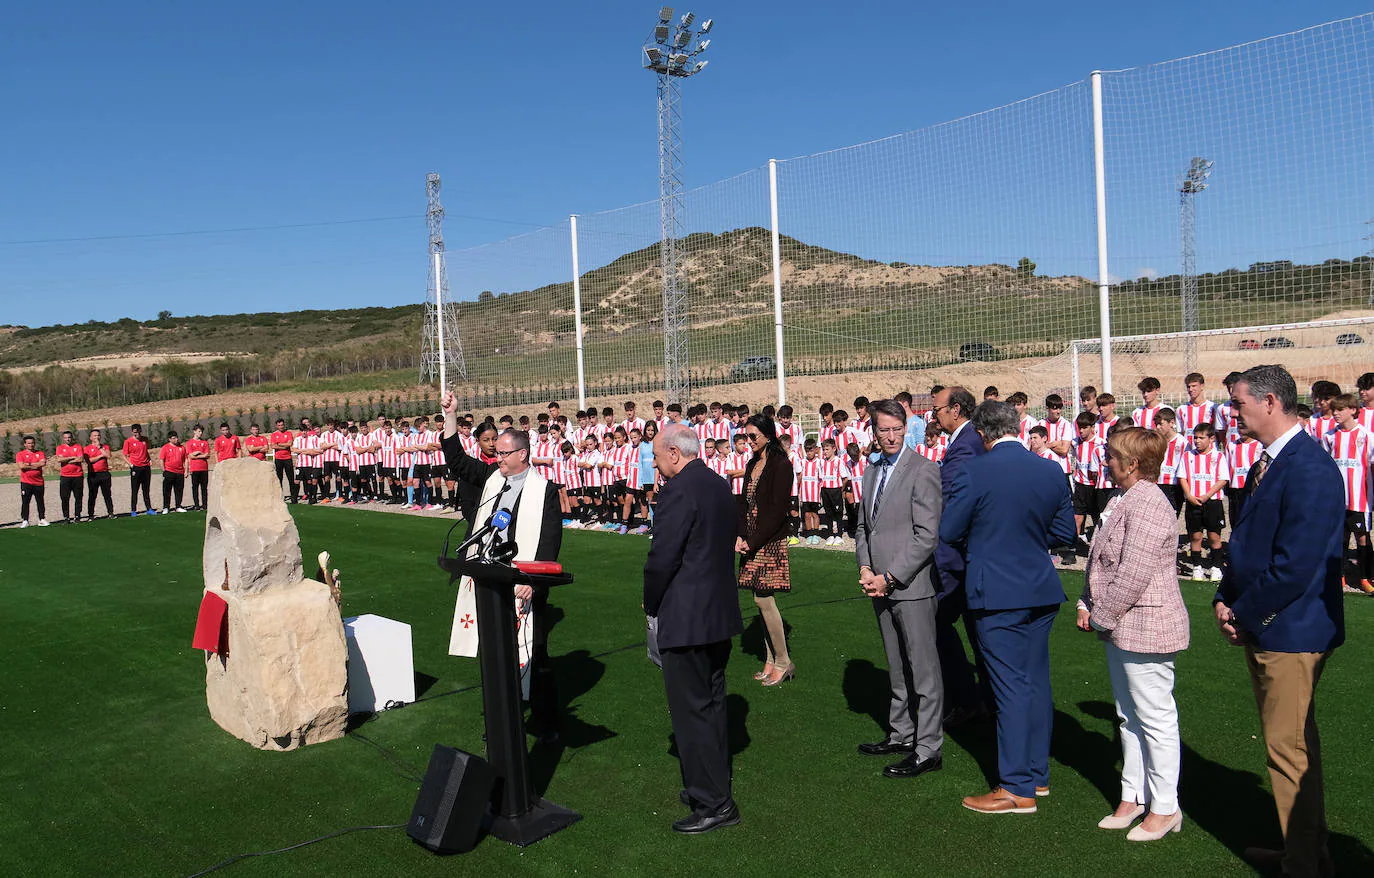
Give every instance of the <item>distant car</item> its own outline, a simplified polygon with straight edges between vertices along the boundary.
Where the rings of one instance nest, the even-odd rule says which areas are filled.
[[[1251,339],[1242,339],[1238,347],[1242,350],[1256,350],[1261,349],[1261,345],[1259,341],[1251,338]]]
[[[776,362],[773,356],[755,356],[746,358],[731,368],[731,380],[751,380],[776,376]]]
[[[1286,348],[1291,348],[1295,347],[1295,343],[1286,337],[1279,336],[1270,338],[1264,340],[1261,347],[1265,349]]]
[[[986,342],[969,342],[961,345],[959,352],[959,359],[967,361],[991,361],[1001,359],[1000,351]]]
[[[1363,344],[1364,340],[1360,335],[1353,333],[1345,333],[1337,336],[1336,343],[1339,345],[1354,345]]]

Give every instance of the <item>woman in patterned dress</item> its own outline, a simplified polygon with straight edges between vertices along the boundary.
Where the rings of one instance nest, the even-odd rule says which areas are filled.
[[[778,439],[773,421],[760,414],[750,418],[742,429],[753,453],[747,468],[743,494],[737,495],[738,531],[736,550],[741,556],[739,583],[741,589],[752,591],[765,626],[766,664],[755,677],[765,686],[775,686],[795,676],[795,667],[788,652],[783,621],[775,601],[774,593],[790,591],[790,575],[786,541],[791,500],[792,466]]]

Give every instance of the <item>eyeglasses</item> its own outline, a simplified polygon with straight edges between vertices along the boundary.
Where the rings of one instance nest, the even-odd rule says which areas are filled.
[[[885,435],[895,435],[905,431],[905,426],[900,426],[898,427],[876,428],[875,432]]]
[[[746,432],[744,437],[750,441],[757,441],[762,438],[762,434],[755,432]]]
[[[495,451],[495,455],[499,458],[505,458],[524,449],[516,449],[514,450],[505,451],[497,450]]]
[[[941,405],[943,406],[936,405],[931,410],[931,415],[938,415],[941,411],[949,409],[953,406],[949,405]]]

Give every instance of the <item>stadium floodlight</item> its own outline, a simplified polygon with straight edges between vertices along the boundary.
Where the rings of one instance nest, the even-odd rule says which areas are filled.
[[[1180,192],[1186,194],[1200,192],[1207,188],[1206,180],[1210,175],[1214,163],[1199,157],[1193,157],[1190,166],[1180,187]]]
[[[700,29],[700,34],[705,34],[709,33],[713,25],[713,19],[708,19],[702,26]]]
[[[706,61],[689,62],[708,47],[710,41],[701,38],[714,25],[710,19],[694,32],[695,14],[684,13],[676,26],[671,25],[672,7],[660,8],[659,18],[653,29],[652,46],[648,40],[644,46],[645,68],[654,71],[657,76],[660,207],[660,253],[662,277],[665,394],[669,402],[688,403],[691,395],[691,379],[687,329],[689,314],[686,279],[683,275],[679,250],[682,229],[679,214],[683,207],[681,163],[681,81],[705,69]]]
[[[1182,330],[1186,333],[1195,333],[1199,328],[1198,297],[1198,281],[1196,269],[1196,226],[1194,196],[1208,188],[1206,181],[1212,170],[1213,162],[1196,156],[1191,159],[1190,166],[1179,185],[1182,251],[1181,292],[1182,316]],[[1185,337],[1185,368],[1190,372],[1197,370],[1196,342],[1192,334]]]

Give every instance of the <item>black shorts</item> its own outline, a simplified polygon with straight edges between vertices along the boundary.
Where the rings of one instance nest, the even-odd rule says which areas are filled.
[[[820,501],[815,502],[801,502],[801,508],[803,513],[812,514],[819,514],[821,506]]]
[[[296,467],[296,475],[298,480],[304,481],[317,478],[317,469],[309,466],[300,465]]]
[[[340,472],[340,463],[336,461],[328,461],[323,464],[323,475],[326,477],[334,477]]]
[[[1353,511],[1347,511],[1345,519],[1345,533],[1359,536],[1368,535],[1368,528],[1366,520],[1366,513]]]
[[[368,465],[363,465],[358,468],[358,473],[360,477],[369,479],[375,477],[377,468],[375,464],[370,464]]]
[[[412,469],[412,473],[411,478],[422,481],[428,481],[430,477],[431,468],[429,464],[415,464]]]
[[[1182,486],[1176,482],[1172,484],[1162,484],[1158,486],[1173,507],[1176,515],[1182,508],[1185,501]]]
[[[1095,513],[1095,487],[1075,482],[1072,489],[1073,510],[1075,515],[1084,516]]]
[[[1214,533],[1219,533],[1223,530],[1225,523],[1224,511],[1222,501],[1218,498],[1214,497],[1204,502],[1201,506],[1189,502],[1185,507],[1185,527],[1190,535],[1201,532]]]

